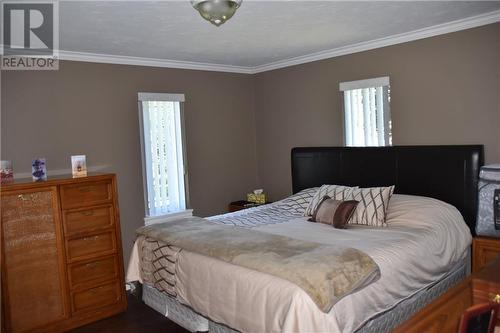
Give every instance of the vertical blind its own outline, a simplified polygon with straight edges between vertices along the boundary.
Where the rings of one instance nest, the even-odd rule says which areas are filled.
[[[141,111],[143,158],[144,176],[147,190],[146,192],[147,216],[156,216],[186,209],[186,200],[183,145],[181,110],[181,103],[184,99],[182,94],[154,94],[140,93],[139,98]]]
[[[389,78],[387,77],[373,79],[356,81],[344,82],[340,84],[340,89],[344,94],[344,133],[346,146],[383,146],[392,145],[392,135],[389,103],[390,99],[389,92]]]

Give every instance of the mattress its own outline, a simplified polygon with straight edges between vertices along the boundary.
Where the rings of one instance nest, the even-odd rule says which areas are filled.
[[[382,333],[389,332],[407,320],[414,314],[461,280],[470,272],[470,258],[468,257],[461,262],[447,275],[441,280],[394,305],[393,307],[369,320],[355,332],[357,333]],[[148,305],[157,311],[191,332],[230,333],[239,332],[230,328],[223,324],[212,321],[195,312],[194,310],[168,295],[149,285],[143,285],[143,301]]]
[[[367,326],[369,322],[408,300],[436,285],[436,281],[444,280],[466,258],[471,239],[470,233],[460,214],[454,207],[434,199],[400,195],[394,195],[389,206],[387,222],[389,227],[381,228],[353,226],[346,230],[339,230],[323,225],[306,222],[301,212],[309,194],[300,193],[275,204],[211,218],[216,223],[232,224],[290,237],[329,244],[340,244],[355,247],[369,254],[380,267],[382,275],[379,281],[343,299],[327,314],[321,312],[301,289],[287,281],[186,251],[181,251],[177,264],[176,278],[177,300],[216,322],[223,323],[238,330],[248,332],[277,332],[310,331],[352,332]],[[140,278],[140,267],[129,271],[129,279]],[[403,318],[404,311],[398,317]]]

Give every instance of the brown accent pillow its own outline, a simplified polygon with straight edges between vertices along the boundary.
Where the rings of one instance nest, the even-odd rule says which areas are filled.
[[[341,201],[332,199],[328,196],[324,196],[317,207],[312,217],[308,221],[322,223],[331,225],[335,228],[344,229],[349,220],[352,216],[359,202],[355,200]]]

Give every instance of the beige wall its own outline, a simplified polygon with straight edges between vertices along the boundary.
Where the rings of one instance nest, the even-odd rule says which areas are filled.
[[[500,23],[492,25],[407,43],[258,74],[255,79],[256,93],[256,123],[259,173],[261,184],[274,200],[289,194],[291,190],[290,151],[293,146],[323,146],[342,145],[342,100],[338,88],[339,82],[389,75],[391,80],[391,108],[393,124],[393,144],[398,145],[429,144],[461,144],[480,143],[485,145],[486,163],[500,162]]]
[[[191,203],[197,214],[203,216],[224,212],[228,202],[242,197],[247,192],[257,187],[254,115],[254,101],[253,80],[251,76],[235,74],[75,62],[61,62],[59,71],[11,71],[2,73],[1,158],[12,160],[16,172],[29,172],[32,157],[46,157],[48,170],[69,168],[71,154],[86,154],[89,166],[108,165],[107,169],[118,174],[119,197],[125,258],[127,260],[135,229],[143,224],[144,208],[139,133],[137,91],[180,93],[186,94],[185,111],[186,134]]]
[[[185,112],[191,203],[197,215],[205,216],[223,212],[228,202],[241,198],[253,188],[263,186],[274,201],[291,192],[290,151],[293,146],[326,146],[342,144],[342,108],[338,82],[388,75],[391,79],[391,108],[394,127],[393,136],[394,144],[454,144],[479,143],[486,144],[486,162],[500,162],[500,23],[479,28],[384,48],[253,75],[72,62],[62,62],[59,71],[2,72],[1,158],[13,160],[15,172],[29,172],[31,159],[35,157],[46,157],[49,170],[70,168],[69,155],[86,153],[89,166],[106,165],[108,170],[116,172],[118,176],[125,258],[127,258],[135,229],[141,225],[144,213],[137,102],[137,91],[186,93]]]

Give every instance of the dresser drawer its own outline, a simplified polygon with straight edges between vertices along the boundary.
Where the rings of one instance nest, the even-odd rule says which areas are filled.
[[[500,257],[492,260],[483,267],[480,271],[473,274],[472,281],[472,292],[473,300],[474,304],[478,304],[492,302],[500,303]],[[500,324],[500,321],[497,317],[497,325]],[[500,313],[499,316],[500,319]]]
[[[101,181],[97,182],[92,182],[73,185],[64,185],[60,187],[62,208],[65,209],[74,208],[111,202],[112,194],[111,185],[111,181]]]
[[[478,272],[486,266],[490,262],[500,255],[500,239],[496,238],[480,237],[475,237],[473,240],[473,272]]]
[[[113,231],[108,231],[102,233],[94,234],[71,239],[67,241],[67,257],[70,262],[80,258],[88,257],[94,255],[98,255],[100,256],[114,252],[116,248],[115,236]]]
[[[473,304],[482,304],[491,302],[500,303],[500,285],[488,281],[478,280],[473,278],[472,286]],[[500,313],[497,318],[497,325],[500,325]]]
[[[112,205],[107,206],[93,207],[82,209],[66,211],[63,212],[64,216],[63,220],[64,222],[64,230],[66,235],[69,235],[83,232],[87,232],[112,227],[114,223],[114,214]]]
[[[114,282],[94,287],[86,290],[75,292],[72,295],[72,308],[73,312],[77,312],[81,311],[90,310],[115,304],[119,302],[121,297],[121,289],[120,285],[118,281],[114,281]]]
[[[475,304],[479,304],[491,302],[495,299],[499,297],[500,297],[499,291],[491,290],[473,290],[473,303]]]
[[[68,273],[69,277],[70,287],[73,288],[80,286],[93,281],[101,281],[114,279],[118,277],[118,265],[116,256],[111,256],[81,263],[78,263],[69,265]]]

